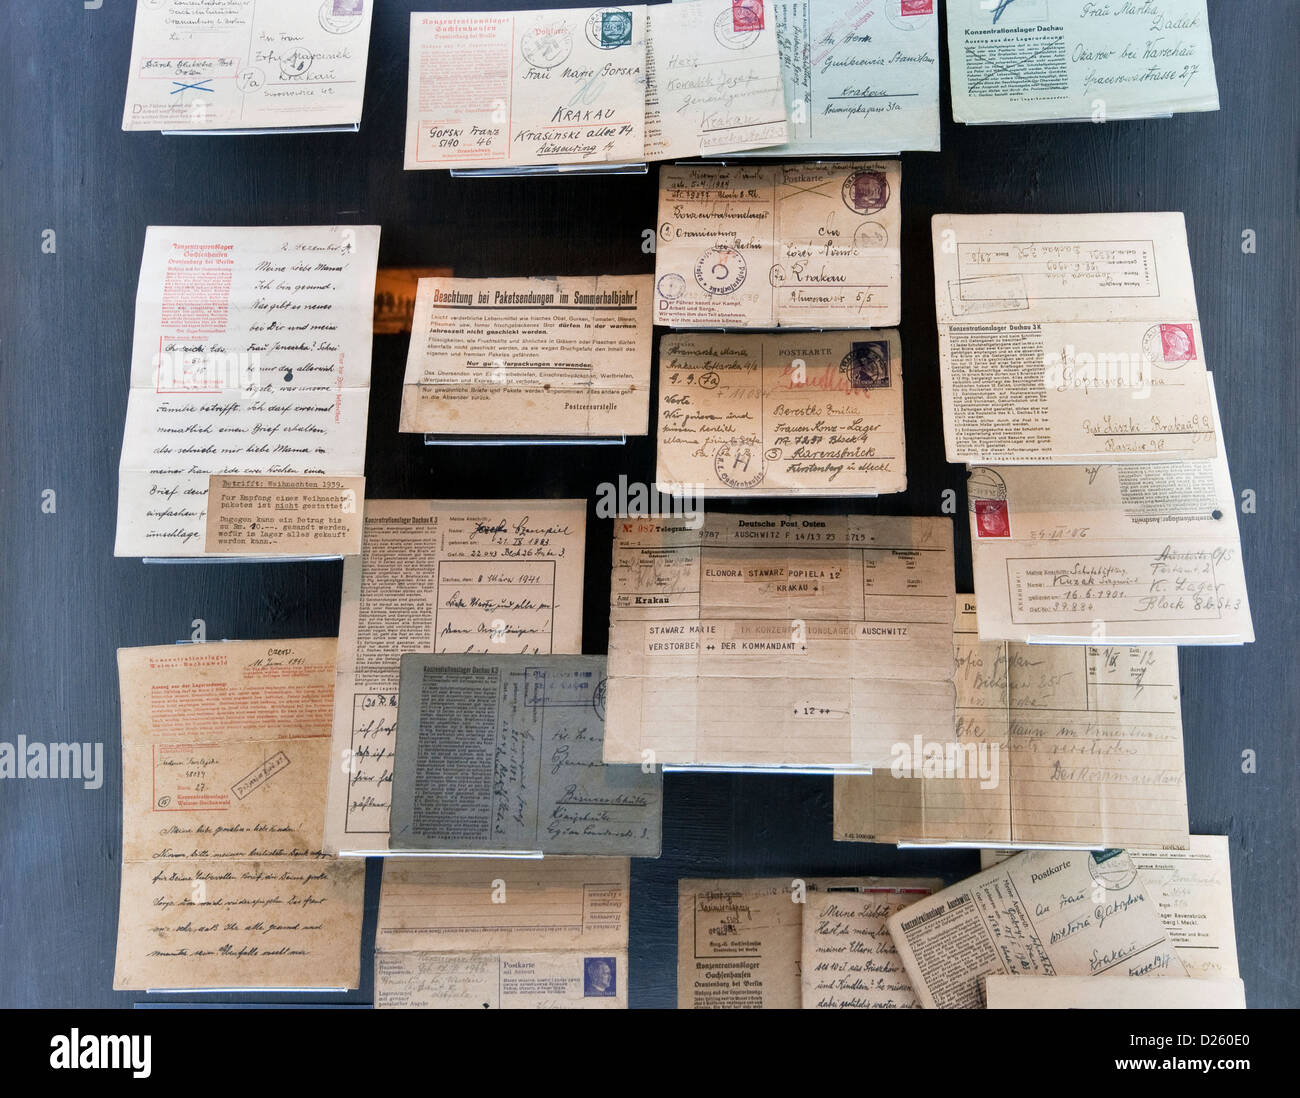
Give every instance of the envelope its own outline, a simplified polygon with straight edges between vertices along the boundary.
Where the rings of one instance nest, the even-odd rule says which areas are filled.
[[[401,406],[400,431],[458,435],[553,436],[643,435],[648,432],[652,338],[651,275],[550,278],[421,278],[418,285]]]
[[[1225,455],[1211,459],[1144,465],[1111,465],[1035,468],[980,465],[971,469],[967,488],[980,639],[1040,643],[1175,644],[1240,644],[1254,641],[1234,495]],[[1212,404],[1211,418],[1216,434],[1220,432],[1217,407]]]
[[[655,323],[677,328],[742,327],[868,328],[897,326],[901,313],[899,240],[901,168],[897,160],[769,165],[677,164],[660,167],[659,190]]]
[[[668,333],[660,341],[657,485],[659,490],[702,499],[717,496],[866,496],[906,491],[901,343],[895,330],[788,335]]]
[[[816,515],[737,515],[710,512],[698,529],[663,516],[615,520],[604,760],[711,768],[863,769],[889,764],[893,744],[916,737],[948,744],[954,737],[952,529],[947,519]]]
[[[1168,116],[1175,113],[1219,110],[1219,101],[1205,0],[1162,0],[1158,3],[1060,3],[1049,0],[952,0],[946,5],[954,121],[972,123],[1089,120],[1095,122]]]
[[[959,599],[954,634],[957,668],[957,751],[950,757],[925,745],[899,745],[891,765],[868,776],[836,776],[834,795],[834,838],[841,840],[907,844],[1126,847],[1186,847],[1189,839],[1177,648],[1067,645],[1037,648],[978,639],[974,600]]]
[[[1035,464],[1150,463],[1215,457],[1218,447],[1207,377],[1206,349],[1198,318],[1184,219],[1181,213],[1111,213],[1054,215],[936,215],[932,221],[945,441],[949,462]]]
[[[128,131],[260,131],[355,128],[360,123],[368,57],[373,0],[150,0],[138,0],[122,129]]]
[[[1095,852],[1026,851],[892,915],[887,925],[914,989],[926,1008],[971,1008],[983,1006],[982,978],[988,975],[1185,978],[1187,972],[1160,920],[1156,902],[1129,856],[1119,850]]]
[[[642,161],[645,147],[646,8],[639,5],[625,8],[575,8],[475,14],[415,12],[411,13],[405,157],[405,169],[509,167],[545,164],[585,165]]]

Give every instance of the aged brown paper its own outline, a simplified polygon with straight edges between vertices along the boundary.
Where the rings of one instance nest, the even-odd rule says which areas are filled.
[[[1075,464],[1155,462],[1213,458],[1218,450],[1212,400],[1206,378],[1206,350],[1199,324],[1185,224],[1181,212],[1056,215],[936,215],[932,222],[945,440],[949,462],[1021,464]]]
[[[1102,980],[1076,976],[1015,976],[994,974],[984,978],[987,1009],[1136,1009],[1147,1010],[1246,1009],[1244,983],[1239,979],[1152,979],[1133,977],[1113,977]]]
[[[953,845],[1012,843],[1022,846],[1185,847],[1189,841],[1177,650],[1171,647],[1134,648],[1100,645],[1030,646],[978,640],[974,600],[961,597],[955,627],[957,702],[956,740],[961,752],[948,759],[901,748],[890,766],[867,776],[835,777],[834,834],[838,840]]]
[[[324,848],[334,853],[387,853],[401,656],[411,652],[495,652],[501,654],[580,653],[586,504],[583,500],[480,501],[367,500],[361,556],[345,558]]]
[[[250,477],[213,475],[209,481],[205,552],[211,554],[299,556],[322,555],[353,555],[360,552],[365,477],[310,477],[288,476]]]
[[[808,897],[803,918],[802,949],[802,1006],[806,1009],[905,1009],[921,1007],[885,925],[888,917],[944,887],[941,879],[866,878],[852,886],[820,891]]]
[[[872,328],[897,326],[901,313],[900,226],[901,166],[896,160],[768,165],[674,164],[660,168],[659,191],[655,323],[672,327],[703,328],[731,327]]]
[[[375,1007],[626,1007],[629,864],[627,859],[566,857],[540,860],[476,859],[471,862],[386,859],[376,935]]]
[[[1240,644],[1254,641],[1234,493],[1223,451],[1215,459],[1152,464],[1036,468],[979,466],[971,470],[968,486],[973,567],[981,639],[1075,644],[1099,639],[1118,644]],[[1217,404],[1212,414],[1218,431]]]
[[[780,335],[669,333],[660,341],[657,484],[661,491],[706,498],[714,496],[866,496],[906,491],[901,344],[896,331],[866,331]]]
[[[858,769],[890,764],[892,745],[921,738],[947,744],[954,739],[952,526],[946,518],[708,514],[699,528],[668,518],[615,521],[604,761],[731,767]]]
[[[648,432],[652,325],[652,275],[591,277],[464,279],[420,279],[402,397],[400,431],[464,435],[523,435],[548,436],[643,435]]]
[[[119,650],[123,763],[123,864],[115,989],[180,988],[350,988],[357,987],[365,866],[337,861],[322,853],[323,797],[328,756],[335,639],[220,642]]]
[[[1186,977],[1186,971],[1160,918],[1157,900],[1124,851],[1025,851],[913,905],[889,918],[888,928],[918,997],[926,1008],[970,1008],[983,1006],[982,977],[991,974],[1108,977]]]

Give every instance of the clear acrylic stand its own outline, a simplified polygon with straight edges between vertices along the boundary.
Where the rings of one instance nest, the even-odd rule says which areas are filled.
[[[611,164],[581,164],[535,165],[470,168],[456,167],[448,169],[452,178],[503,178],[536,176],[545,177],[558,177],[568,175],[644,175],[648,173],[648,164],[643,161]]]
[[[562,437],[526,435],[509,436],[434,435],[426,433],[423,437],[425,446],[512,446],[535,445],[572,446],[586,445],[603,446],[626,445],[627,436],[584,436]]]
[[[185,557],[146,557],[140,558],[143,564],[166,565],[224,563],[291,563],[336,561],[345,559],[339,554],[302,556],[256,555],[229,555],[214,554],[205,556]]]
[[[172,129],[160,131],[167,136],[246,136],[290,134],[331,133],[359,133],[360,123],[338,125],[291,127],[278,128],[274,127],[219,129]]]

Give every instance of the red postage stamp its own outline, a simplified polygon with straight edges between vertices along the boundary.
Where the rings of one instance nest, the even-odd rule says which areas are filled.
[[[732,0],[733,30],[738,33],[764,30],[764,17],[763,0]]]
[[[1193,327],[1189,324],[1161,324],[1160,329],[1163,358],[1167,362],[1184,362],[1196,359],[1196,351],[1193,334]]]
[[[933,0],[901,0],[901,7],[900,14],[904,16],[911,16],[928,15],[933,14]]]
[[[974,505],[977,523],[977,535],[982,538],[1007,538],[1011,537],[1007,504],[1006,500],[975,500]]]

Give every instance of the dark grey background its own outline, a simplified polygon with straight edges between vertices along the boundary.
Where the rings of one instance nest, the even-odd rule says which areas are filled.
[[[171,137],[120,131],[135,2],[106,0],[98,11],[71,0],[5,4],[0,82],[2,256],[0,527],[0,738],[103,741],[108,779],[98,792],[71,782],[0,782],[0,1006],[123,1006],[143,997],[111,991],[120,859],[120,757],[115,648],[188,639],[193,618],[206,620],[209,639],[327,636],[337,632],[340,564],[150,566],[113,557],[116,489],[140,254],[146,225],[382,224],[381,265],[450,265],[462,276],[651,272],[640,241],[655,219],[655,177],[469,181],[402,169],[409,2],[376,3],[364,119],[359,135]],[[1251,1006],[1298,1006],[1296,522],[1298,53],[1300,6],[1295,0],[1209,0],[1222,111],[1147,122],[971,128],[951,124],[944,85],[943,153],[904,156],[903,319],[910,488],[906,495],[848,505],[857,512],[938,514],[944,488],[962,489],[963,472],[943,460],[928,219],[935,212],[1185,211],[1208,362],[1215,374],[1235,486],[1257,492],[1258,513],[1240,516],[1257,643],[1241,649],[1185,648],[1180,658],[1192,831],[1230,834],[1241,965]],[[829,778],[667,775],[663,858],[632,863],[631,1005],[674,1004],[676,879],[683,876],[807,875],[833,872],[965,875],[977,868],[976,853],[902,853],[888,847],[831,843]],[[426,449],[417,437],[395,433],[407,337],[376,336],[367,473],[371,497],[591,497],[602,480],[653,478],[653,440],[639,438],[623,448]],[[605,651],[611,528],[590,514],[584,630],[586,652]],[[379,866],[370,864],[361,990],[339,1000],[368,1002]],[[969,542],[958,512],[958,590],[970,590]],[[1258,773],[1242,774],[1241,751],[1258,752]],[[57,491],[57,514],[41,514],[41,492]],[[57,253],[41,254],[41,232],[57,231]],[[1242,254],[1243,230],[1257,232],[1258,254]],[[427,0],[420,8],[493,7]]]

